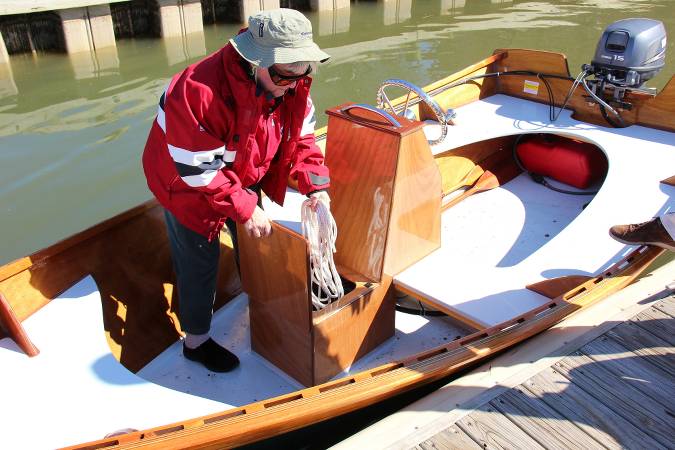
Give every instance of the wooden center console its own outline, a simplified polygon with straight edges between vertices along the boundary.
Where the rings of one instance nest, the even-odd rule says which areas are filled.
[[[440,246],[441,176],[429,149],[420,123],[396,117],[394,125],[378,113],[348,104],[329,110],[329,130],[326,148],[326,165],[331,169],[331,208],[338,227],[337,252],[334,256],[339,273],[354,287],[344,297],[320,311],[312,310],[308,245],[304,237],[286,226],[274,222],[272,235],[262,239],[249,238],[240,226],[239,233],[242,284],[249,297],[252,349],[307,387],[322,383],[343,371],[394,334],[394,307],[392,276]]]

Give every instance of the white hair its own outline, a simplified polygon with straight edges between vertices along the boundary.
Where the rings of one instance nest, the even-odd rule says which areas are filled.
[[[308,67],[311,67],[311,73],[316,73],[318,66],[317,61],[299,61],[301,62],[296,62],[284,64],[276,64],[285,70],[294,73],[298,73],[306,71]]]

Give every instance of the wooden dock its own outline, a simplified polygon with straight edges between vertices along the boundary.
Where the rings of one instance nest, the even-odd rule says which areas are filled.
[[[525,448],[649,448],[675,448],[675,311],[675,296],[671,295],[608,331],[529,379],[478,407],[440,432],[412,447],[416,449]]]

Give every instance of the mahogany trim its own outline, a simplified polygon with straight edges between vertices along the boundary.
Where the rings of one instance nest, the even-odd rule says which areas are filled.
[[[158,205],[156,200],[150,200],[144,203],[73,235],[46,248],[38,251],[30,255],[8,263],[0,267],[0,281],[3,281],[35,265],[43,265],[48,259],[109,229],[134,217],[142,214]]]
[[[661,181],[662,184],[670,185],[671,186],[675,186],[675,175]]]
[[[578,286],[592,278],[590,276],[576,275],[569,275],[556,278],[550,279],[527,285],[526,288],[543,296],[553,299]]]
[[[5,329],[9,335],[16,343],[29,357],[33,357],[39,354],[38,348],[33,344],[21,323],[15,315],[11,306],[2,293],[0,291],[0,326]]]

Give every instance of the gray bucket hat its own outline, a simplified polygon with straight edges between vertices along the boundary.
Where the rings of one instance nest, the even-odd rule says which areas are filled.
[[[313,42],[311,22],[300,12],[292,9],[281,8],[267,11],[262,11],[249,17],[249,23],[248,30],[236,36],[229,41],[242,57],[255,65],[265,68],[277,64],[285,64],[303,61],[310,62],[324,62],[331,56],[324,52]]]

